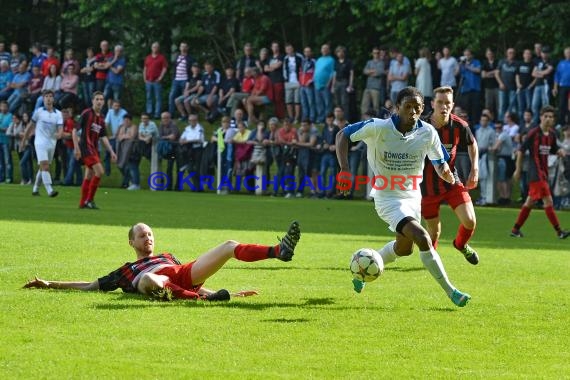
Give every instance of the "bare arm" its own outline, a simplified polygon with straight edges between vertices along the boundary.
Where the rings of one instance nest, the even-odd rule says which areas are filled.
[[[343,131],[339,131],[336,136],[336,144],[335,142],[337,159],[340,167],[340,172],[349,172],[348,156],[349,144],[349,140],[345,135]]]
[[[63,135],[63,127],[62,125],[58,125],[57,127],[56,138],[58,140],[62,139]]]
[[[91,282],[74,282],[52,281],[44,280],[37,277],[35,279],[30,281],[24,285],[24,288],[29,288],[62,289],[75,289],[83,291],[94,291],[99,290],[99,285],[98,280]]]
[[[159,82],[161,82],[165,75],[167,71],[167,67],[165,65],[162,70],[160,75],[159,76],[157,80]]]
[[[499,85],[500,89],[504,89],[505,87],[505,86],[500,77],[499,70],[495,70],[495,78],[497,81]]]
[[[108,136],[103,136],[102,139],[103,144],[108,152],[110,153],[112,161],[116,161],[116,155],[107,137]]]
[[[515,170],[513,174],[513,178],[516,182],[517,181],[521,178],[520,177],[522,170],[524,155],[519,149],[516,154],[516,166]]]
[[[22,138],[22,142],[23,142],[27,141],[30,136],[32,135],[33,131],[35,131],[35,124],[33,121],[29,123],[25,130]]]
[[[478,146],[476,141],[474,139],[473,144],[468,145],[468,153],[471,163],[471,171],[467,180],[466,188],[472,189],[477,187],[479,167],[478,168],[479,159]]]
[[[455,184],[455,179],[447,163],[445,162],[442,164],[435,164],[433,165],[436,171],[440,178],[441,178],[445,181],[451,184]]]
[[[77,134],[77,130],[74,128],[72,131],[72,138],[74,146],[74,155],[76,159],[82,158],[81,157],[81,152],[79,146],[79,137]]]

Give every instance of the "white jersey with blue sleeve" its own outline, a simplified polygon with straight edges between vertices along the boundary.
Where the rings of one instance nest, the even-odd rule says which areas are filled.
[[[410,131],[404,134],[397,129],[400,120],[397,114],[388,119],[372,119],[348,125],[342,131],[348,139],[354,142],[363,140],[367,146],[367,156],[369,164],[374,172],[373,195],[376,199],[411,198],[421,200],[420,184],[422,180],[424,161],[426,156],[435,164],[441,164],[449,159],[449,155],[441,143],[435,128],[430,124],[419,120],[415,127]]]
[[[58,109],[54,109],[50,112],[42,106],[36,110],[32,116],[32,121],[36,124],[35,133],[35,139],[34,144],[37,146],[44,146],[51,147],[56,145],[57,139],[57,130],[63,127],[63,119],[62,114]]]

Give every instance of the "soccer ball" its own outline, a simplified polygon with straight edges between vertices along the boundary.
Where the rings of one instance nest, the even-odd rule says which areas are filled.
[[[382,258],[376,250],[368,248],[362,248],[353,253],[350,263],[350,269],[354,278],[361,281],[370,282],[375,280],[383,273],[384,265]]]

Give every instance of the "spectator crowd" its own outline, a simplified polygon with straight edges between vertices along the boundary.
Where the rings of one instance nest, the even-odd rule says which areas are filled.
[[[43,105],[42,90],[54,91],[56,106],[64,115],[64,134],[56,149],[55,180],[65,185],[80,185],[82,163],[74,159],[71,135],[77,115],[91,104],[92,92],[101,91],[106,99],[105,113],[110,142],[118,153],[117,165],[122,175],[122,187],[133,191],[141,188],[139,167],[142,159],[156,154],[161,162],[165,162],[170,181],[166,189],[179,191],[178,173],[212,174],[215,170],[217,149],[222,147],[220,172],[229,178],[257,173],[298,178],[294,186],[274,186],[269,193],[289,197],[338,197],[334,186],[337,169],[335,135],[350,122],[373,117],[385,118],[391,116],[398,91],[412,84],[424,94],[427,116],[434,88],[447,85],[454,89],[456,114],[468,122],[478,143],[480,158],[480,206],[490,202],[487,181],[495,181],[499,205],[512,202],[513,157],[529,130],[537,126],[541,108],[549,104],[557,107],[557,131],[560,145],[570,154],[570,47],[564,49],[564,56],[553,58],[549,47],[537,43],[521,52],[511,48],[500,54],[489,49],[479,58],[468,48],[459,55],[447,47],[435,52],[423,47],[413,61],[395,48],[372,47],[370,59],[359,68],[354,64],[346,47],[323,44],[317,57],[308,45],[299,53],[293,45],[274,42],[256,54],[252,45],[246,42],[234,65],[219,69],[210,61],[198,62],[190,53],[188,43],[182,42],[171,59],[161,52],[160,43],[154,42],[142,64],[145,93],[144,109],[137,113],[141,123],[136,123],[132,116],[137,110],[126,110],[123,106],[127,60],[123,46],[101,41],[98,52],[89,47],[80,60],[71,48],[60,59],[52,46],[32,45],[29,54],[21,52],[18,45],[0,42],[0,182],[10,183],[14,180],[12,152],[17,152],[22,186],[31,184],[34,158],[33,139],[21,141],[32,114]],[[551,184],[559,208],[568,206],[570,161],[553,157]],[[354,175],[367,173],[366,147],[361,143],[350,147],[350,168]],[[456,165],[463,180],[469,172],[468,152],[458,152]],[[522,175],[520,185],[522,199],[526,198],[527,184]],[[209,137],[200,120],[216,126]],[[112,169],[110,157],[105,157],[105,171],[108,176]],[[163,105],[163,93],[168,90],[168,104]],[[489,170],[490,161],[497,170]]]

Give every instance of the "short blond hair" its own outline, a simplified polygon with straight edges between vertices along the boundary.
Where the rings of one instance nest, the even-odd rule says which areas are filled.
[[[442,86],[437,88],[436,88],[433,90],[434,96],[440,93],[445,94],[449,94],[453,95],[453,91],[452,87],[448,86]]]

